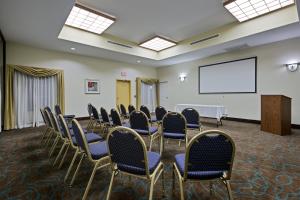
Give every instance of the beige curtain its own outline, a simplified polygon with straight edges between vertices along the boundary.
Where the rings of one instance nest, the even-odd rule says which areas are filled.
[[[141,105],[141,86],[142,82],[148,84],[155,84],[156,86],[156,99],[157,105],[155,106],[159,106],[160,105],[159,98],[160,95],[159,90],[159,81],[158,79],[146,78],[142,78],[138,77],[136,80],[136,107],[139,111],[139,109]]]
[[[15,126],[15,114],[14,110],[13,93],[13,88],[14,72],[17,71],[33,76],[38,77],[45,77],[57,75],[58,83],[58,95],[57,93],[58,99],[58,104],[59,104],[61,108],[63,113],[64,113],[64,103],[65,105],[64,98],[64,71],[62,70],[51,69],[43,68],[31,67],[16,65],[7,65],[6,67],[5,88],[5,99],[4,120],[4,129],[6,130],[13,129]]]

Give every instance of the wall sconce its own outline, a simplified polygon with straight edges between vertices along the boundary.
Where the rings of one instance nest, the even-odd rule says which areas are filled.
[[[179,80],[182,82],[184,82],[187,76],[186,74],[182,73],[179,75]]]
[[[293,63],[291,64],[286,64],[287,69],[291,72],[294,72],[298,69],[299,63]]]

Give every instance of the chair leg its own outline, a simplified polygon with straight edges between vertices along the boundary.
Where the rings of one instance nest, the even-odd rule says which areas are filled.
[[[151,179],[150,185],[150,189],[149,200],[152,200],[153,198],[153,193],[154,185],[155,177],[154,175]]]
[[[231,189],[230,182],[231,181],[227,180],[225,182],[226,185],[229,198],[229,200],[233,200],[232,192]]]
[[[60,169],[61,168],[63,164],[68,151],[70,146],[70,144],[68,144],[65,152],[62,159],[61,160],[60,165],[59,163],[58,169]]]
[[[164,149],[164,140],[162,135],[159,137],[161,138],[160,147],[160,156],[161,156]]]
[[[43,133],[42,135],[41,142],[41,144],[46,137],[47,137],[47,133],[48,133],[50,129],[47,127]]]
[[[213,186],[212,181],[209,181],[209,184],[210,196],[212,196],[213,190]]]
[[[180,199],[183,200],[184,200],[184,184],[183,179],[182,181],[180,177],[177,178],[179,178],[180,192]]]
[[[57,162],[65,148],[66,144],[65,142],[64,142],[58,154],[55,159],[54,163],[53,164],[53,168],[55,166]]]
[[[181,145],[181,140],[179,140],[179,148]]]
[[[90,188],[92,182],[96,171],[97,171],[98,165],[98,163],[96,163],[94,167],[91,175],[87,186],[84,193],[82,200],[85,200],[87,198],[88,192]]]
[[[116,170],[113,170],[110,183],[107,195],[106,200],[109,200],[110,198],[111,193],[113,184],[114,178],[116,174]]]
[[[49,155],[49,159],[51,157],[54,152],[55,149],[57,145],[59,140],[59,136],[57,136],[50,150]]]
[[[79,162],[76,169],[71,181],[69,185],[70,186],[72,186],[75,180],[75,178],[76,178],[80,167],[82,163],[83,157],[84,159],[84,154],[82,154]]]
[[[173,164],[172,167],[172,189],[174,193],[175,183],[175,168]]]
[[[149,136],[150,141],[149,150],[150,151],[151,151],[153,140],[153,136]]]
[[[165,181],[164,170],[164,164],[162,167],[162,196],[164,199],[165,195],[165,184],[164,186]]]
[[[47,149],[48,145],[50,145],[50,143],[52,136],[54,133],[55,132],[51,130],[51,132],[50,132],[48,137],[45,142],[45,146]]]
[[[71,162],[66,174],[64,180],[65,183],[71,171],[77,157],[79,151],[77,148],[76,151]]]

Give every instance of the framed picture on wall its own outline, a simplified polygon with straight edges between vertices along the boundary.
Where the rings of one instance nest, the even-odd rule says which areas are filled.
[[[88,94],[100,94],[100,81],[98,80],[90,79],[86,79],[85,82],[85,93]]]

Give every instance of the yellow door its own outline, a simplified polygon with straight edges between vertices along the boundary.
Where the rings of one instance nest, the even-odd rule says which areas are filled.
[[[128,105],[131,104],[131,82],[127,80],[117,80],[116,93],[116,101],[117,105],[123,104],[127,109],[128,107]]]

